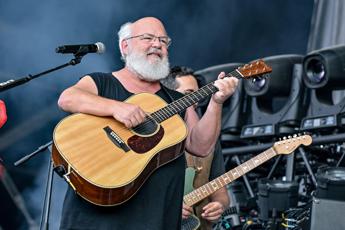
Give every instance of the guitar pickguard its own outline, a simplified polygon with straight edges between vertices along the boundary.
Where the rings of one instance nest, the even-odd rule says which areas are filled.
[[[162,126],[160,126],[160,128],[158,132],[155,135],[147,137],[143,137],[141,136],[135,135],[129,138],[127,142],[128,142],[129,147],[135,152],[137,153],[141,153],[141,154],[149,151],[152,149],[160,142],[164,135],[164,130]]]

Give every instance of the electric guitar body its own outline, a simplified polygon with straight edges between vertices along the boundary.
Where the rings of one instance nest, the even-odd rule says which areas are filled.
[[[194,189],[193,185],[196,172],[196,170],[192,167],[188,167],[185,171],[185,178],[184,195],[186,195],[192,192]],[[200,221],[198,217],[193,214],[186,219],[182,219],[181,228],[181,230],[194,230],[198,229],[200,225]]]
[[[110,117],[100,117],[83,114],[73,114],[60,121],[54,131],[52,158],[54,165],[64,169],[64,177],[80,196],[92,203],[103,206],[122,204],[134,195],[154,170],[180,156],[184,149],[184,141],[187,135],[187,129],[183,120],[177,114],[158,124],[148,124],[147,127],[142,126],[134,130],[127,129],[123,124]],[[164,107],[167,103],[154,94],[143,93],[130,97],[126,102],[139,105],[145,112],[150,113]]]

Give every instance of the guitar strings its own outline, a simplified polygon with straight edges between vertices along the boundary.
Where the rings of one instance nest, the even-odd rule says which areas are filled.
[[[178,113],[182,111],[201,100],[212,94],[217,88],[211,83],[207,85],[206,85],[199,90],[185,96],[173,102],[162,108],[151,114],[149,114],[148,118],[152,118],[156,123],[160,123],[165,120]],[[138,132],[144,131],[145,130],[145,126],[152,122],[150,119],[146,119],[145,121],[135,127]],[[163,119],[159,118],[162,117]],[[204,95],[202,93],[203,91]],[[163,110],[165,109],[166,111]]]
[[[151,117],[156,123],[160,123],[165,120],[178,113],[186,109],[201,100],[207,97],[218,90],[218,88],[213,85],[214,81],[204,86],[198,90],[183,97],[173,102],[151,114],[147,117]],[[150,119],[145,119],[145,121],[136,126],[131,129],[136,129],[138,133],[139,132],[143,132],[145,130],[145,126],[152,122]],[[242,77],[238,71],[236,70],[233,71],[225,75],[225,77],[235,77],[239,79]],[[205,95],[201,94],[205,92]],[[200,98],[197,98],[199,94]],[[162,117],[163,119],[159,118]],[[181,106],[181,108],[178,107]],[[165,109],[166,111],[163,110]]]

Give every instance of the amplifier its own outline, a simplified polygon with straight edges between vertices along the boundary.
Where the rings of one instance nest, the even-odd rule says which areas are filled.
[[[345,201],[333,200],[318,198],[313,197],[312,209],[311,218],[311,230],[324,230],[328,229],[337,230],[345,230],[345,220],[344,215],[345,205]]]

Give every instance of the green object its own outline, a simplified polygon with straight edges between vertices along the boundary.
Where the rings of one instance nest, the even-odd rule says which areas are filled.
[[[185,174],[185,180],[184,191],[184,195],[185,195],[193,191],[194,189],[193,185],[194,181],[194,179],[196,171],[194,168],[190,167],[188,167],[187,169],[186,167]]]

